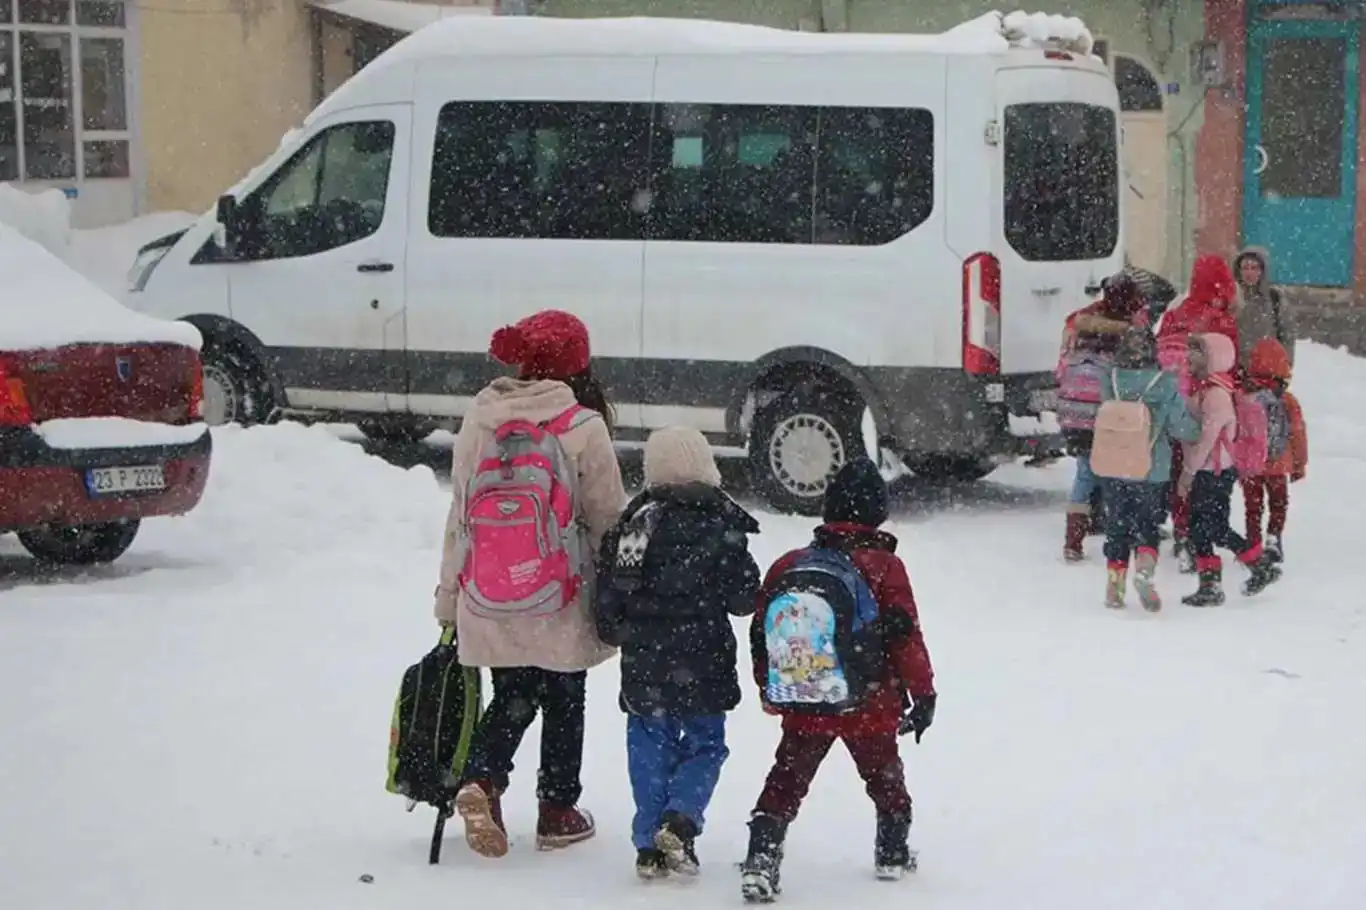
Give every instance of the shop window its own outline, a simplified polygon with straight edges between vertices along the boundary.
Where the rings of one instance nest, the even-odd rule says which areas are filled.
[[[126,26],[125,3],[120,0],[76,0],[76,23],[85,26],[121,28]]]
[[[71,5],[69,0],[18,0],[19,22],[27,24],[60,25],[70,24]]]
[[[16,180],[20,177],[19,137],[17,131],[16,86],[12,66],[14,47],[12,32],[0,31],[0,182]]]
[[[23,145],[26,179],[69,179],[76,177],[75,138],[72,104],[72,74],[71,36],[64,33],[20,32],[20,45],[23,125]]]
[[[96,140],[83,143],[84,173],[85,178],[128,178],[130,174],[130,154],[128,140]]]
[[[125,78],[124,41],[118,38],[83,38],[80,41],[82,91],[82,117],[85,130],[122,131],[128,129]]]

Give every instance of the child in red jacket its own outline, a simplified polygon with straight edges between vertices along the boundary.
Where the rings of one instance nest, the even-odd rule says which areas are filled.
[[[765,711],[782,715],[783,733],[772,768],[752,814],[749,850],[743,868],[742,892],[747,903],[768,903],[779,893],[779,872],[787,826],[794,820],[818,768],[837,739],[849,750],[877,810],[875,865],[879,878],[894,879],[915,866],[908,844],[912,807],[896,737],[914,731],[917,742],[933,721],[936,704],[933,671],[919,625],[917,609],[905,566],[895,554],[897,538],[877,529],[888,520],[888,489],[876,466],[866,458],[847,463],[832,480],[824,505],[824,524],[815,531],[814,548],[846,553],[876,602],[883,653],[876,660],[876,679],[858,707],[846,713],[821,715],[780,711],[766,702]],[[769,644],[766,632],[768,607],[783,577],[808,550],[788,552],[771,567],[761,591],[750,637],[756,683],[762,693],[769,693]]]
[[[1249,358],[1247,386],[1252,390],[1267,390],[1279,398],[1285,409],[1288,437],[1284,450],[1278,457],[1270,460],[1260,475],[1240,479],[1245,504],[1246,536],[1250,544],[1262,543],[1263,538],[1262,519],[1264,503],[1269,502],[1269,518],[1266,529],[1265,551],[1272,562],[1281,563],[1284,554],[1282,540],[1289,504],[1289,484],[1304,479],[1307,470],[1308,452],[1307,431],[1300,404],[1288,388],[1292,373],[1292,366],[1285,347],[1273,338],[1263,338],[1254,345]]]

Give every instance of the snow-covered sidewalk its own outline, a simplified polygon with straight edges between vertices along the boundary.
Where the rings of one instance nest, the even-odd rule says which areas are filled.
[[[743,855],[745,821],[776,743],[776,722],[759,712],[752,691],[730,723],[732,756],[699,849],[705,870],[695,886],[646,887],[633,880],[628,832],[631,810],[613,663],[591,674],[585,804],[598,816],[599,838],[558,855],[532,850],[537,729],[524,747],[506,807],[515,849],[502,863],[472,857],[453,825],[443,865],[425,865],[430,813],[407,814],[383,786],[387,725],[399,674],[434,638],[429,612],[448,497],[429,468],[397,469],[319,426],[216,430],[214,470],[203,506],[186,518],[151,522],[124,561],[105,569],[40,578],[8,538],[0,551],[0,905],[28,910],[285,910],[439,906],[463,902],[524,908],[719,907],[739,905],[734,862]],[[1296,385],[1311,426],[1310,478],[1293,490],[1286,579],[1258,600],[1201,612],[1171,605],[1161,616],[1106,611],[1097,541],[1088,566],[1060,562],[1061,502],[1070,467],[1005,469],[992,481],[942,498],[912,492],[897,521],[943,694],[938,720],[921,745],[903,744],[917,801],[918,877],[892,886],[871,881],[872,812],[847,756],[833,754],[792,832],[783,905],[952,910],[1283,910],[1357,910],[1366,891],[1366,729],[1356,721],[1366,700],[1366,634],[1357,541],[1366,536],[1366,362],[1305,344]],[[806,539],[809,521],[761,514],[760,562]],[[1160,581],[1170,604],[1193,583],[1166,564]]]

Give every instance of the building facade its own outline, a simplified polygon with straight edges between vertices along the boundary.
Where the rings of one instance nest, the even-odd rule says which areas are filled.
[[[1366,150],[1359,111],[1363,74],[1360,62],[1362,31],[1366,10],[1361,0],[1314,2],[1296,0],[1207,0],[1205,7],[1206,53],[1210,87],[1199,141],[1197,182],[1202,214],[1195,243],[1203,251],[1226,254],[1247,243],[1269,248],[1277,283],[1323,291],[1304,295],[1304,299],[1366,294],[1366,258],[1359,253],[1366,241]]]

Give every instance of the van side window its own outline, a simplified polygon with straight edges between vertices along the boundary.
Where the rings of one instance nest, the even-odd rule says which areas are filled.
[[[253,260],[288,258],[314,254],[353,243],[375,233],[383,221],[395,132],[391,121],[363,121],[332,126],[315,136],[244,202],[245,231],[242,254]]]
[[[529,238],[641,240],[648,206],[646,166],[650,135],[650,105],[644,104],[508,102],[454,102],[443,106],[438,117],[428,215],[428,228],[435,237]]]
[[[815,153],[817,108],[784,106],[665,104],[657,106],[654,130],[655,165],[653,169],[650,238],[656,240],[798,244],[811,242],[813,197],[812,177]]]
[[[914,230],[931,216],[934,202],[934,125],[932,112],[922,109],[874,108],[822,108],[816,174],[816,243],[865,246],[886,244]]]

